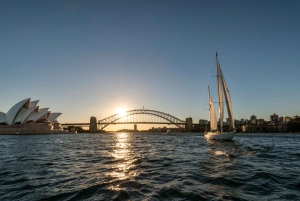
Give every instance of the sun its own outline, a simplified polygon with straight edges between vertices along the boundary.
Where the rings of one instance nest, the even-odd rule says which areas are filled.
[[[119,114],[119,116],[125,116],[126,114],[127,108],[121,107],[119,109],[118,107],[115,111],[116,114]]]

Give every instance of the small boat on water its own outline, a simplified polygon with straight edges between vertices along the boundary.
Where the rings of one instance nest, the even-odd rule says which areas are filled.
[[[170,130],[169,131],[168,129],[166,134],[172,134]]]
[[[232,107],[231,100],[228,88],[223,75],[218,58],[218,54],[216,52],[216,61],[217,75],[218,91],[218,95],[219,101],[218,99],[219,107],[219,129],[217,119],[214,103],[210,94],[210,90],[208,86],[209,101],[209,105],[210,125],[210,131],[206,132],[205,133],[205,138],[209,140],[227,140],[231,141],[233,138],[235,134],[235,128]],[[229,122],[229,126],[226,132],[223,129],[224,105],[223,94],[224,95],[228,114]]]

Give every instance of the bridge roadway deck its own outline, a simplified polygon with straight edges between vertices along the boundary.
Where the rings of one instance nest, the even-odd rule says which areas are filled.
[[[113,123],[97,123],[97,125],[115,124],[113,125],[118,124],[168,124],[181,125],[185,125],[185,123],[172,123],[156,122],[115,122]],[[60,125],[64,126],[88,126],[91,124],[89,123],[64,123]]]
[[[115,123],[97,123],[97,125],[101,125],[102,124],[102,125],[111,124],[115,125],[118,124],[165,124],[172,125],[170,124],[177,125],[185,125],[185,123],[174,123],[158,122],[113,122]],[[65,124],[60,124],[63,126],[90,126],[90,123],[63,123]],[[198,124],[192,124],[195,125],[200,125]]]

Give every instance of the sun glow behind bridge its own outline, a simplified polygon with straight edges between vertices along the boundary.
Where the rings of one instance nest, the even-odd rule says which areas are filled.
[[[119,114],[120,117],[126,116],[127,110],[127,108],[121,107],[119,109],[118,107],[115,111],[115,114]]]

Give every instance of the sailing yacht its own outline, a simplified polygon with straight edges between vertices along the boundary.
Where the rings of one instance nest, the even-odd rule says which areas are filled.
[[[223,76],[219,61],[218,60],[218,55],[216,52],[216,59],[217,77],[218,89],[218,93],[219,101],[218,99],[219,107],[219,127],[218,129],[218,125],[216,113],[213,101],[210,94],[210,90],[208,86],[209,96],[209,104],[210,124],[210,131],[206,132],[205,134],[205,138],[211,140],[209,139],[216,140],[232,140],[235,134],[235,128],[233,114],[231,100],[227,85]],[[224,106],[224,100],[223,96],[224,94],[228,114],[229,122],[229,126],[227,130],[225,132],[223,129]]]

